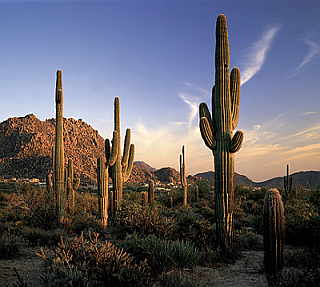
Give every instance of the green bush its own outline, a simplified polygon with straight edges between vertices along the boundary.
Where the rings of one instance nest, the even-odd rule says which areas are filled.
[[[171,239],[180,240],[186,240],[191,242],[200,249],[204,249],[209,248],[214,246],[216,241],[215,234],[212,224],[200,214],[193,212],[193,209],[188,209],[182,208],[170,212],[175,221],[174,230]]]
[[[139,261],[146,259],[150,265],[154,274],[160,275],[160,273],[169,271],[174,269],[191,268],[198,264],[200,258],[200,254],[197,248],[192,243],[185,241],[174,241],[161,239],[153,235],[150,235],[145,238],[140,238],[135,234],[120,244],[124,249],[135,256]]]
[[[60,229],[50,230],[45,230],[40,228],[34,227],[29,227],[25,226],[20,229],[20,233],[22,237],[28,241],[28,245],[31,246],[56,246],[60,240],[61,236],[65,236],[66,235],[64,230]]]
[[[257,234],[251,231],[247,232],[245,232],[241,233],[238,237],[239,246],[241,249],[250,250],[263,250],[263,239],[262,235]]]
[[[286,237],[287,243],[295,245],[313,246],[316,247],[320,239],[320,217],[316,209],[308,200],[297,199],[287,201],[285,208],[286,212],[286,219],[287,233]]]
[[[125,238],[127,234],[131,234],[135,232],[146,236],[152,234],[164,238],[170,237],[173,231],[174,224],[174,220],[172,218],[168,218],[161,215],[158,208],[147,206],[142,206],[139,202],[129,201],[124,200],[121,204],[118,209],[115,217],[112,221],[112,228],[113,234],[120,238]]]

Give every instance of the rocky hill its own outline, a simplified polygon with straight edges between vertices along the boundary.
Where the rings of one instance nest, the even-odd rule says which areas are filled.
[[[5,177],[28,178],[37,178],[44,179],[51,165],[51,151],[55,136],[55,119],[50,119],[43,121],[39,120],[35,115],[31,114],[24,117],[18,117],[10,118],[0,124],[0,176]],[[81,175],[82,182],[92,182],[96,177],[96,158],[104,155],[104,140],[95,129],[81,120],[77,120],[70,118],[64,120],[64,126],[65,160],[72,159],[74,164],[75,175]]]
[[[148,164],[143,161],[135,161],[134,164],[134,166],[141,170],[142,170],[148,173],[152,174],[156,169],[152,167]]]
[[[30,114],[24,117],[18,117],[10,118],[0,124],[0,176],[7,178],[39,178],[44,180],[48,171],[51,167],[51,151],[55,136],[55,119],[48,119],[44,121],[39,120],[35,115]],[[69,119],[64,118],[64,125],[65,163],[69,159],[73,159],[75,174],[81,178],[81,183],[92,183],[96,182],[96,159],[101,156],[104,156],[104,140],[95,129],[81,120]],[[129,183],[140,183],[147,182],[152,177],[155,169],[141,160],[134,163]],[[156,178],[161,181],[168,182],[172,179],[174,183],[178,180],[178,172],[170,168],[159,169]]]
[[[178,183],[179,180],[180,182],[179,173],[174,169],[169,167],[165,167],[157,170],[154,173],[155,177],[161,182],[166,183],[174,183],[174,184]]]

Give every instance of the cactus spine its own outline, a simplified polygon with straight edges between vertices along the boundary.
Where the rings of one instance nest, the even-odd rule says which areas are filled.
[[[179,164],[180,168],[180,178],[181,184],[183,188],[183,206],[186,207],[187,207],[188,203],[188,186],[185,171],[185,159],[184,146],[182,146],[182,154],[180,154],[180,160]]]
[[[57,212],[57,216],[59,223],[63,223],[65,215],[65,202],[66,196],[64,188],[64,151],[63,128],[63,100],[62,77],[62,71],[58,70],[56,76],[57,76],[56,81],[56,93],[55,97],[56,107],[56,126],[55,141],[54,172],[55,177],[54,180],[54,188],[56,195],[57,201],[56,206]]]
[[[289,175],[289,166],[287,163],[286,170],[286,176],[284,178],[284,192],[286,196],[287,197],[288,197],[292,190],[292,177],[293,176]]]
[[[154,202],[154,181],[152,180],[149,181],[148,190],[148,202],[151,206]]]
[[[283,202],[282,201],[281,196],[278,190],[274,188],[275,189],[270,189],[266,192],[264,200],[263,216],[264,228],[264,264],[266,273],[269,275],[275,274],[278,271],[283,267],[283,250],[284,244],[285,222]]]
[[[216,228],[218,243],[218,247],[224,250],[232,246],[233,232],[233,216],[234,194],[233,180],[234,166],[233,155],[240,149],[243,139],[243,133],[239,130],[233,135],[234,130],[238,124],[240,95],[240,70],[237,68],[233,68],[230,75],[229,69],[230,61],[228,37],[227,24],[227,18],[223,15],[219,15],[217,20],[216,27],[215,76],[215,84],[212,90],[212,115],[205,103],[201,103],[199,108],[200,122],[200,129],[202,137],[207,147],[212,150],[214,156],[215,178],[215,195],[217,224]]]
[[[120,106],[119,99],[117,96],[114,101],[114,131],[116,131],[116,136],[118,144],[116,147],[117,153],[115,162],[112,166],[110,163],[111,169],[111,175],[113,187],[113,212],[116,211],[119,203],[122,199],[123,195],[123,185],[129,178],[132,169],[134,157],[134,145],[130,143],[131,131],[127,128],[125,137],[124,146],[123,156],[121,156],[120,137]]]

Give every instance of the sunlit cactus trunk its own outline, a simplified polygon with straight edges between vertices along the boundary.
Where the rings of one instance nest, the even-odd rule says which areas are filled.
[[[120,136],[120,106],[119,99],[120,98],[116,97],[114,103],[114,130],[116,133],[114,137],[118,143],[116,147],[116,156],[114,164],[110,165],[111,169],[111,175],[113,187],[113,214],[117,209],[119,204],[123,197],[123,184],[129,179],[131,172],[133,164],[134,154],[134,145],[130,143],[131,132],[129,128],[126,131],[123,154],[121,157]],[[111,144],[114,145],[114,143]]]
[[[55,167],[54,174],[55,175],[54,182],[54,188],[56,195],[57,201],[56,206],[57,212],[57,216],[59,223],[64,223],[65,215],[65,210],[66,194],[64,188],[64,151],[63,128],[63,100],[62,77],[62,71],[57,71],[56,88],[56,95],[55,99],[56,105],[56,123],[55,146],[55,154],[54,158],[55,160],[54,169]]]
[[[107,227],[108,223],[108,211],[109,207],[108,180],[109,174],[104,162],[102,158],[97,159],[97,171],[98,193],[99,215],[101,222],[101,226],[103,229]]]
[[[183,207],[187,207],[188,205],[188,187],[185,170],[185,160],[184,145],[182,148],[182,154],[180,154],[180,159],[179,163],[180,169],[180,181],[183,188]]]
[[[267,191],[265,195],[264,202],[263,214],[264,232],[264,263],[265,271],[268,275],[272,275],[276,273],[282,269],[283,265],[283,254],[285,231],[285,221],[284,208],[281,196],[277,189],[274,188]]]
[[[233,225],[234,191],[233,183],[234,167],[233,154],[239,150],[243,139],[243,133],[239,130],[233,135],[234,128],[238,125],[240,94],[240,72],[238,68],[233,68],[230,76],[229,68],[230,62],[229,47],[227,25],[227,18],[223,15],[219,15],[217,21],[216,26],[215,77],[215,85],[212,90],[212,116],[207,106],[205,103],[200,104],[199,110],[200,120],[200,129],[202,137],[206,145],[213,151],[215,172],[215,191],[216,213],[216,228],[218,247],[224,250],[232,247],[233,235]]]

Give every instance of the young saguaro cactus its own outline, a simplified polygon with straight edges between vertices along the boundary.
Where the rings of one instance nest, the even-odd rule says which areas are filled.
[[[149,181],[148,188],[148,204],[151,205],[154,203],[154,182],[152,179]]]
[[[47,192],[51,195],[53,195],[54,187],[54,173],[55,167],[54,169],[55,163],[55,149],[53,144],[51,151],[51,169],[49,169],[46,178],[46,184]],[[54,195],[53,199],[56,200]]]
[[[183,188],[183,206],[186,207],[187,207],[188,203],[188,187],[185,170],[185,159],[184,146],[182,146],[182,154],[180,154],[180,159],[179,163],[180,169],[180,178],[181,184]]]
[[[243,134],[240,130],[233,134],[234,130],[238,124],[239,114],[240,90],[240,70],[237,68],[233,68],[230,75],[229,69],[230,61],[227,21],[226,15],[218,15],[216,26],[215,75],[215,84],[212,90],[212,115],[205,103],[201,103],[199,108],[200,122],[200,129],[202,137],[207,147],[212,150],[214,156],[215,178],[215,195],[217,224],[216,228],[218,247],[224,250],[232,246],[233,232],[233,216],[234,194],[233,180],[234,170],[234,153],[240,149],[243,139]]]
[[[286,176],[284,176],[284,192],[287,197],[288,197],[292,190],[292,175],[289,175],[289,166],[287,163],[286,170]]]
[[[59,223],[64,223],[65,215],[65,209],[66,195],[64,187],[64,151],[63,128],[63,101],[62,76],[62,71],[58,70],[56,76],[56,92],[55,96],[56,108],[56,122],[55,145],[55,152],[54,161],[55,159],[54,168],[54,188],[56,195],[57,200],[56,204],[57,216]]]
[[[80,178],[78,178],[74,177],[74,174],[73,163],[72,159],[69,159],[67,168],[65,172],[65,181],[66,185],[67,197],[69,204],[70,209],[73,213],[75,209],[75,196],[76,192],[80,185]]]
[[[130,143],[131,132],[129,128],[126,131],[123,154],[121,157],[120,136],[120,106],[119,99],[117,96],[114,101],[114,129],[117,133],[116,134],[118,145],[116,146],[117,152],[115,163],[111,167],[111,175],[113,187],[113,212],[116,211],[119,203],[122,199],[123,195],[123,185],[129,178],[132,170],[134,157],[134,145]],[[114,145],[114,139],[112,143]]]
[[[277,272],[283,267],[283,249],[284,245],[285,223],[284,208],[280,193],[277,189],[273,188],[268,190],[265,195],[264,202],[263,212],[264,234],[264,260],[265,272],[269,275],[275,274]]]

